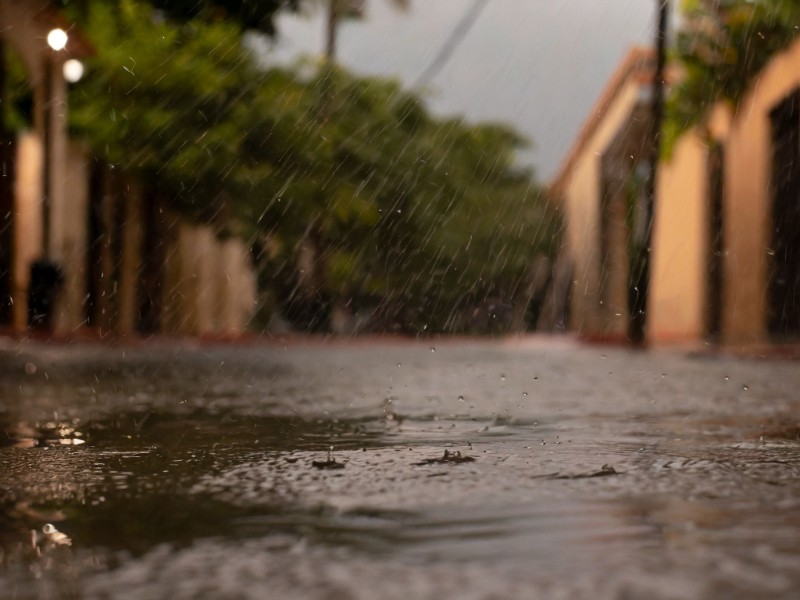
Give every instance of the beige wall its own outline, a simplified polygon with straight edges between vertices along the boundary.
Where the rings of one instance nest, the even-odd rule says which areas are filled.
[[[220,280],[218,290],[218,309],[216,325],[218,334],[231,335],[244,331],[254,312],[257,301],[257,284],[250,254],[248,247],[238,239],[232,238],[219,242],[221,251]]]
[[[772,193],[771,188],[771,126],[768,114],[774,106],[800,85],[800,40],[778,56],[755,78],[750,92],[739,105],[731,130],[726,159],[726,179],[725,236],[729,243],[725,266],[725,280],[731,284],[725,287],[725,303],[724,326],[726,341],[733,343],[765,340],[766,335],[767,268],[771,234]]]
[[[600,275],[599,238],[601,162],[601,155],[617,134],[630,116],[639,99],[641,85],[635,81],[629,81],[619,92],[591,139],[585,144],[576,160],[564,191],[567,220],[567,247],[573,263],[573,276],[571,318],[570,328],[579,332],[601,334],[607,333],[606,312],[600,304]],[[619,321],[627,319],[623,314]]]
[[[767,271],[771,241],[772,195],[771,181],[772,159],[770,111],[800,85],[800,45],[800,40],[774,59],[754,80],[751,87],[734,112],[721,103],[712,114],[703,132],[696,128],[680,140],[671,160],[661,166],[655,222],[652,291],[649,308],[649,338],[656,343],[681,339],[702,339],[705,333],[708,239],[708,153],[702,138],[707,136],[722,142],[725,150],[723,215],[725,245],[723,283],[723,342],[730,344],[762,342],[767,339],[766,315],[768,298]]]
[[[0,35],[17,53],[26,67],[35,98],[34,131],[21,135],[17,149],[14,210],[14,259],[12,277],[15,328],[23,331],[27,326],[27,302],[31,263],[42,258],[52,259],[62,267],[65,278],[55,309],[55,332],[67,335],[84,324],[87,287],[88,163],[80,149],[70,145],[67,134],[67,87],[60,71],[70,52],[81,51],[79,42],[69,42],[65,51],[54,52],[46,45],[46,35],[52,24],[46,23],[43,10],[49,3],[45,0],[0,0]],[[164,333],[225,335],[241,333],[252,315],[256,294],[255,278],[246,245],[237,239],[218,240],[211,228],[186,224],[176,218],[167,231],[161,328]],[[99,281],[97,325],[124,335],[135,331],[141,281],[144,227],[141,192],[125,177],[113,181],[120,185],[104,190],[102,225],[106,231]],[[44,144],[46,116],[49,133],[49,244],[43,249]],[[45,98],[47,72],[51,75],[50,97]],[[122,217],[123,227],[117,227],[117,218]],[[121,256],[115,256],[116,248],[121,249]]]
[[[671,159],[660,166],[655,215],[648,320],[648,338],[655,343],[701,339],[706,335],[707,318],[709,239],[708,138],[722,142],[725,150],[723,214],[724,236],[722,330],[724,342],[732,344],[766,341],[767,335],[768,269],[772,240],[772,159],[770,111],[800,85],[800,39],[779,55],[760,73],[734,111],[721,103],[702,127],[691,130],[677,144]],[[637,99],[639,84],[631,82],[619,92],[600,124],[575,161],[563,189],[567,219],[567,247],[574,264],[571,327],[579,332],[601,334],[614,333],[613,323],[609,326],[608,307],[600,307],[599,211],[601,187],[600,158],[613,136],[623,128]]]
[[[236,238],[220,239],[215,236],[211,227],[175,221],[171,227],[172,236],[166,254],[162,303],[162,332],[183,335],[204,335],[223,336],[240,334],[244,331],[253,313],[256,302],[256,281],[247,246]]]
[[[14,193],[15,199],[13,265],[12,269],[13,319],[14,329],[24,330],[28,323],[28,292],[31,264],[42,256],[42,219],[41,184],[42,146],[40,138],[32,133],[20,135],[17,144],[16,167]]]
[[[228,336],[242,334],[252,316],[257,296],[255,276],[247,246],[237,238],[217,239],[211,227],[188,224],[173,214],[164,241],[167,247],[165,258],[161,331],[166,334]],[[58,334],[69,335],[85,324],[87,288],[88,216],[88,158],[79,146],[71,146],[68,156],[62,209],[52,221],[53,235],[52,254],[62,267],[65,277],[55,312],[55,329]],[[143,215],[141,189],[125,178],[106,191],[104,227],[110,228],[116,220],[113,211],[123,211],[120,245],[121,256],[108,256],[104,263],[103,288],[98,291],[103,310],[98,322],[105,331],[112,329],[121,336],[135,333],[143,252]],[[42,209],[41,178],[42,146],[40,137],[29,132],[18,139],[15,186],[13,289],[14,325],[19,331],[27,328],[27,299],[31,264],[42,257]],[[116,235],[112,230],[106,237]]]
[[[55,328],[58,333],[70,333],[85,324],[85,302],[87,290],[87,265],[88,171],[86,154],[79,145],[70,145],[66,160],[65,185],[60,198],[62,204],[59,211],[54,213],[52,224],[53,232],[52,254],[62,267],[64,275],[64,283],[57,301],[55,319]]]
[[[679,140],[669,161],[661,163],[658,178],[657,202],[655,206],[650,291],[648,306],[647,337],[652,342],[658,343],[699,339],[704,336],[707,286],[708,232],[708,177],[707,172],[708,146],[696,127]]]

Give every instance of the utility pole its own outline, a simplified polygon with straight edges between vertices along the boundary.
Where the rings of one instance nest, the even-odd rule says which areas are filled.
[[[337,33],[339,16],[339,0],[328,0],[328,7],[326,25],[326,40],[325,55],[326,61],[330,64],[334,63],[336,56]]]
[[[651,119],[649,151],[649,169],[644,185],[644,201],[641,209],[643,213],[642,218],[645,224],[642,234],[632,233],[641,239],[634,239],[633,254],[630,258],[630,291],[629,336],[631,343],[637,346],[643,346],[645,342],[646,313],[649,288],[652,237],[658,168],[661,149],[661,136],[664,108],[664,100],[667,28],[670,11],[670,0],[656,0],[658,12],[657,26],[655,42],[655,68],[653,73]]]

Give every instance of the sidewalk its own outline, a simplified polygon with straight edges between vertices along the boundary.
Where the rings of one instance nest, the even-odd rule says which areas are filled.
[[[537,347],[570,345],[603,348],[624,348],[630,346],[624,342],[583,338],[573,333],[554,334],[544,333],[509,334],[501,336],[445,335],[416,336],[392,333],[348,336],[331,334],[284,333],[276,335],[266,332],[251,331],[236,335],[175,336],[164,334],[142,334],[120,335],[112,331],[103,332],[95,328],[83,327],[63,334],[41,329],[29,329],[22,333],[8,326],[0,326],[0,349],[9,349],[14,346],[28,343],[62,345],[101,345],[136,348],[151,347],[173,347],[177,348],[226,346],[247,347],[270,346],[366,346],[374,344],[403,345],[418,343],[436,345],[495,342],[511,346]],[[664,352],[681,354],[701,358],[720,356],[768,360],[800,360],[800,341],[791,340],[786,342],[734,344],[717,344],[701,341],[653,345],[644,348],[641,352]]]

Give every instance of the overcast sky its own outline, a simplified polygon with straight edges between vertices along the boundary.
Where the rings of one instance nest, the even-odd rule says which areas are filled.
[[[651,43],[657,0],[488,0],[476,21],[443,69],[428,83],[426,95],[429,105],[438,115],[463,115],[470,121],[500,121],[512,124],[533,142],[533,149],[521,158],[525,164],[533,164],[543,180],[552,177],[604,85],[630,46]],[[339,31],[339,61],[357,74],[397,77],[409,88],[433,61],[444,43],[475,0],[412,0],[412,10],[405,12],[392,8],[390,0],[368,0],[366,20],[343,23]],[[281,16],[278,21],[279,36],[273,51],[275,60],[286,61],[302,55],[320,55],[324,46],[324,27],[322,10],[302,16]]]

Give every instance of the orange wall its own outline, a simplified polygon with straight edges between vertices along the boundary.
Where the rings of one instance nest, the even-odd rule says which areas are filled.
[[[705,139],[721,140],[725,149],[724,213],[723,340],[730,344],[761,342],[767,339],[768,266],[772,240],[771,137],[770,110],[800,85],[800,39],[779,55],[755,78],[748,92],[734,110],[720,103],[703,126],[687,133],[677,144],[671,159],[660,166],[651,269],[651,290],[648,306],[648,338],[655,343],[701,339],[705,337],[708,257],[708,152]],[[599,304],[599,236],[600,157],[615,134],[623,127],[635,103],[640,86],[633,81],[619,91],[597,130],[582,150],[562,188],[567,218],[567,249],[573,262],[572,311],[571,329],[586,333],[609,333],[603,309]]]
[[[726,274],[724,327],[727,341],[733,343],[765,340],[766,334],[767,268],[771,242],[772,194],[770,178],[772,166],[771,129],[769,114],[773,107],[800,85],[800,40],[773,60],[753,82],[750,92],[739,105],[731,131],[727,150],[726,185],[725,235],[730,244],[726,258]]]
[[[696,127],[678,141],[670,160],[660,164],[654,219],[650,293],[648,300],[647,338],[653,343],[700,339],[704,334],[708,236],[706,224],[708,220],[708,204],[707,147]]]
[[[725,150],[724,214],[723,341],[729,344],[764,342],[767,337],[766,315],[768,298],[767,270],[771,243],[772,195],[771,183],[772,159],[770,110],[800,85],[800,40],[774,59],[755,79],[748,92],[733,111],[721,103],[709,118],[706,128],[710,136],[723,142]],[[696,128],[680,139],[671,160],[661,166],[655,224],[652,290],[649,308],[649,336],[655,342],[680,339],[701,339],[704,334],[706,286],[708,198],[707,185],[707,153],[701,132]]]

